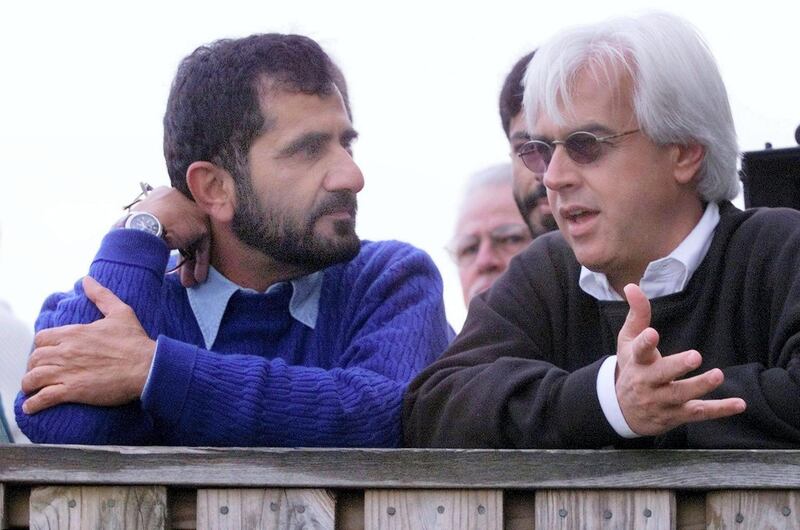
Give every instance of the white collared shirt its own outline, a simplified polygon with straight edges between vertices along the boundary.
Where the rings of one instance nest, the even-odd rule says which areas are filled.
[[[703,215],[698,223],[685,239],[668,256],[651,262],[647,267],[639,285],[646,296],[650,299],[680,292],[684,289],[706,255],[710,247],[716,227],[720,219],[718,204],[712,202],[707,205]],[[607,358],[603,363],[598,374],[596,388],[601,407],[608,422],[619,435],[626,438],[640,437],[629,426],[625,420],[618,402],[615,386],[616,355]],[[601,301],[620,301],[624,299],[611,287],[605,274],[591,271],[582,266],[579,281],[579,285],[584,292]]]

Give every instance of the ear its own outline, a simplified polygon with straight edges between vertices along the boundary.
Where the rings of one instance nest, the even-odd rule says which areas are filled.
[[[698,143],[690,143],[686,145],[675,144],[675,159],[674,172],[676,181],[680,184],[688,184],[692,182],[697,174],[704,159],[705,155],[705,147]]]
[[[210,162],[204,161],[195,161],[188,167],[186,177],[188,186],[195,201],[201,209],[213,219],[222,222],[228,222],[232,220],[235,207],[235,187],[232,175],[224,169]]]

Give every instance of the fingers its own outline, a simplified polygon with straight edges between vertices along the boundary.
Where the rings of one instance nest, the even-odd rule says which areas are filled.
[[[740,398],[728,398],[716,400],[692,400],[685,403],[681,408],[681,412],[682,420],[680,424],[718,419],[727,417],[742,413],[746,408],[746,404],[744,400]]]
[[[21,390],[26,394],[31,394],[47,386],[63,382],[60,378],[62,373],[58,366],[45,365],[33,368],[24,375],[21,381]]]
[[[129,307],[125,303],[120,300],[112,291],[104,287],[93,278],[89,276],[84,276],[82,283],[87,298],[94,303],[104,316],[107,316],[114,311]]]
[[[45,387],[35,394],[27,398],[21,407],[26,414],[33,414],[50,407],[64,402],[64,386],[60,384]]]
[[[626,320],[621,329],[619,335],[619,342],[628,341],[632,341],[650,325],[651,317],[651,309],[649,301],[637,284],[629,284],[624,287],[624,292],[630,308]]]
[[[204,282],[207,278],[208,270],[210,263],[210,249],[211,239],[207,236],[200,240],[196,250],[195,257],[194,277],[197,282],[200,283]]]

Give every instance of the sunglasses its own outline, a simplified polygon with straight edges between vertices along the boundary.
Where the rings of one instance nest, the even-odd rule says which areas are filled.
[[[610,140],[638,132],[640,128],[630,131],[599,137],[589,132],[581,131],[572,132],[565,140],[554,140],[550,142],[542,140],[532,140],[527,142],[520,147],[517,153],[526,167],[537,175],[543,175],[547,170],[556,146],[563,145],[570,159],[579,164],[588,164],[597,160],[602,155],[602,144],[611,144]]]

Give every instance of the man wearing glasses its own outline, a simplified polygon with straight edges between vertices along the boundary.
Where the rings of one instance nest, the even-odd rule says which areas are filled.
[[[506,269],[512,257],[525,248],[532,239],[528,228],[520,216],[512,195],[510,163],[488,167],[470,177],[459,213],[453,239],[447,247],[458,268],[465,306],[475,296],[487,290]]]
[[[558,228],[548,202],[546,190],[540,178],[535,186],[528,185],[536,177],[526,166],[517,154],[520,147],[530,139],[522,109],[523,89],[522,80],[527,66],[535,52],[530,52],[517,61],[505,79],[499,98],[499,112],[503,128],[509,143],[514,186],[514,198],[519,210],[529,227],[532,237],[535,237]]]
[[[405,442],[420,446],[546,448],[652,447],[671,448],[786,448],[800,444],[800,212],[787,209],[738,210],[729,202],[738,193],[736,134],[725,89],[712,56],[696,29],[671,15],[648,15],[565,31],[537,50],[526,72],[524,104],[531,140],[518,148],[521,160],[543,183],[560,230],[535,239],[488,292],[474,299],[462,332],[442,358],[420,374],[409,387],[404,406]],[[532,190],[536,177],[523,185]]]
[[[400,413],[403,393],[409,380],[444,350],[451,333],[445,320],[440,276],[427,254],[400,242],[361,242],[355,232],[356,196],[365,182],[351,152],[355,137],[343,75],[314,40],[298,35],[268,34],[220,41],[199,48],[181,63],[169,97],[164,122],[164,151],[173,187],[153,190],[104,239],[87,276],[72,292],[52,295],[44,304],[32,353],[16,409],[19,424],[34,442],[99,444],[249,446],[396,446],[401,440]],[[165,275],[170,248],[212,264],[205,282],[186,289],[174,273]],[[194,279],[205,279],[206,272],[194,267]]]

